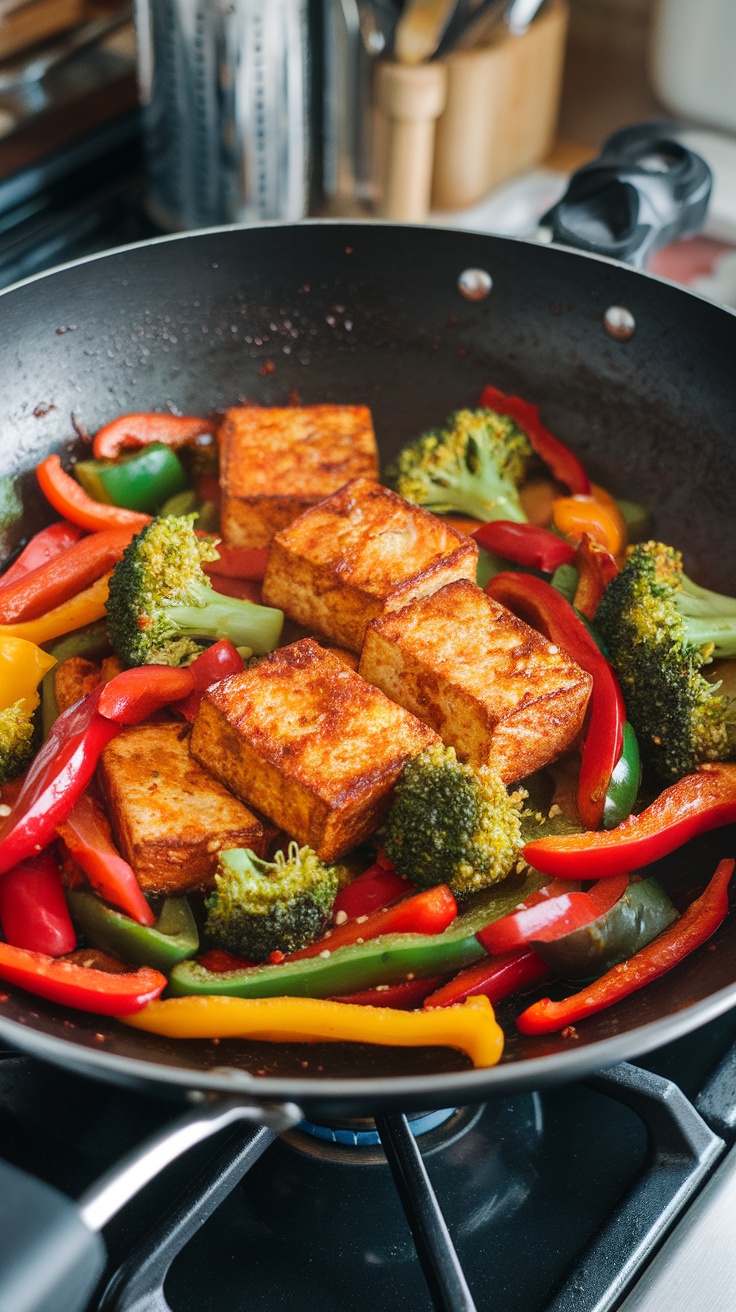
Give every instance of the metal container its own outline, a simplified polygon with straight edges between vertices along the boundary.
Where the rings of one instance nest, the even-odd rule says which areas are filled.
[[[307,0],[136,0],[140,91],[144,114],[148,174],[147,204],[151,218],[167,230],[181,230],[231,222],[300,219],[307,212],[310,153]]]

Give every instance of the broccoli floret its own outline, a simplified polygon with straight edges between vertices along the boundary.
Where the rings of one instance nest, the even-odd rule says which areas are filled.
[[[736,656],[736,600],[700,588],[683,575],[681,553],[661,543],[650,541],[631,548],[624,568],[608,586],[594,618],[622,686],[628,717],[636,731],[645,770],[655,779],[670,783],[697,769],[703,762],[728,759],[736,748],[736,721],[733,703],[704,678],[700,669],[715,656]]]
[[[521,849],[521,811],[525,795],[522,790],[510,795],[494,771],[486,766],[475,769],[458,761],[454,749],[435,743],[404,766],[384,828],[384,850],[399,872],[422,889],[445,883],[460,897],[503,880],[512,871]]]
[[[211,588],[201,565],[219,559],[215,543],[196,536],[192,525],[197,515],[191,515],[157,517],[132,540],[110,578],[107,608],[109,637],[114,650],[127,667],[145,664],[183,665],[202,650],[196,639],[229,639],[237,647],[248,647],[259,654],[273,650],[279,641],[283,622],[283,612],[219,594]]]
[[[338,866],[324,864],[312,849],[291,841],[287,856],[278,851],[273,862],[261,859],[248,849],[232,849],[219,852],[214,891],[207,900],[206,932],[217,946],[254,962],[263,962],[274,951],[289,953],[317,940],[323,931],[338,891],[341,871]]]
[[[34,740],[34,726],[32,721],[33,703],[31,699],[22,698],[0,712],[0,785],[20,775],[29,763],[33,754]]]
[[[388,477],[397,492],[407,500],[439,514],[457,512],[485,521],[503,518],[525,523],[526,518],[518,497],[518,489],[526,477],[533,453],[529,440],[510,418],[488,409],[469,410],[459,410],[450,416],[441,430],[428,432],[403,448],[394,465],[388,470]]]

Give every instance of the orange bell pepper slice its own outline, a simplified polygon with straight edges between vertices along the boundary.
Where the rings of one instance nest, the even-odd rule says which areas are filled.
[[[615,501],[604,489],[596,485],[592,485],[590,494],[556,498],[553,508],[553,521],[558,530],[575,543],[586,532],[617,559],[621,557],[627,545],[627,532],[626,525]]]
[[[151,517],[137,512],[97,502],[87,494],[77,481],[63,470],[59,456],[54,454],[48,457],[36,467],[36,473],[40,487],[49,502],[60,514],[71,522],[89,531],[129,527],[138,531],[151,522]]]
[[[33,619],[10,625],[0,625],[0,637],[4,636],[22,638],[36,644],[46,643],[64,634],[105,617],[110,574],[108,573],[94,582],[91,586],[48,612]]]

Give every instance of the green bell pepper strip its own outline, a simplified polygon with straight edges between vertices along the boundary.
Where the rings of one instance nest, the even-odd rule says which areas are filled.
[[[186,897],[166,898],[154,926],[144,926],[107,904],[93,893],[79,888],[67,892],[67,900],[74,923],[93,946],[120,958],[128,964],[152,966],[166,973],[179,963],[196,954],[199,944],[197,927]]]
[[[153,513],[170,498],[186,489],[188,480],[181,462],[175,452],[165,445],[158,443],[143,447],[132,454],[114,461],[94,460],[77,462],[73,471],[79,483],[94,500],[129,510]]]
[[[55,690],[55,678],[56,670],[63,661],[71,657],[78,656],[93,660],[110,654],[112,650],[108,638],[106,620],[102,619],[74,631],[53,642],[45,644],[43,649],[55,658],[57,665],[44,676],[41,686],[41,705],[43,738],[46,739],[59,714],[59,710]]]
[[[237,971],[214,973],[193,962],[183,963],[175,967],[170,976],[170,991],[173,996],[220,994],[249,998],[277,996],[328,997],[357,992],[382,983],[392,984],[406,979],[452,974],[485,955],[485,950],[475,936],[477,931],[494,920],[509,913],[518,903],[549,881],[535,871],[529,871],[524,881],[513,881],[513,887],[502,884],[477,897],[470,908],[456,918],[448,929],[437,935],[407,934],[395,935],[389,934],[362,944],[356,944],[330,951],[327,947],[322,955],[274,965],[252,967]]]
[[[532,942],[532,946],[556,975],[566,979],[576,980],[596,978],[632,956],[656,938],[679,917],[676,909],[659,883],[652,878],[630,884],[623,895],[609,910],[587,925],[548,942]]]
[[[604,804],[602,827],[606,830],[614,829],[628,817],[635,803],[641,779],[641,765],[638,744],[635,732],[630,722],[625,721],[623,727],[623,739],[621,755],[612,773]]]

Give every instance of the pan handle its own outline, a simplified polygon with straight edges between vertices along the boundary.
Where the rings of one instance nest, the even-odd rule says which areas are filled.
[[[76,1203],[63,1193],[0,1160],[0,1312],[82,1312],[105,1266],[105,1245],[99,1232],[126,1203],[168,1165],[194,1145],[240,1121],[280,1133],[298,1123],[304,1115],[294,1103],[253,1105],[231,1099],[193,1095],[202,1099],[194,1107],[137,1148],[101,1178]]]
[[[655,123],[622,129],[607,140],[599,157],[573,174],[564,197],[541,218],[541,227],[548,230],[553,242],[615,258],[643,269],[653,252],[678,238],[698,233],[704,221],[712,187],[712,173],[703,159],[678,142],[676,125]]]

